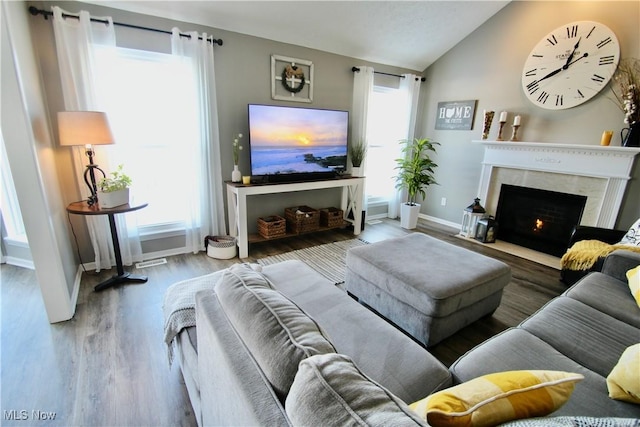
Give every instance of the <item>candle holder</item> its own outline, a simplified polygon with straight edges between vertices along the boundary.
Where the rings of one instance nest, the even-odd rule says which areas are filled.
[[[495,112],[493,111],[485,111],[484,115],[482,139],[485,140],[487,139]]]
[[[506,122],[507,121],[500,121],[499,124],[499,128],[498,135],[496,139],[496,141],[503,141],[502,134],[503,129]]]
[[[518,141],[517,133],[520,126],[521,125],[513,125],[512,128],[513,128],[512,132],[511,141]]]

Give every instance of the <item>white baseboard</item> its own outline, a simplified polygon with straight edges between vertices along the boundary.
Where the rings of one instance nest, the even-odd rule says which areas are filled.
[[[32,260],[24,259],[11,256],[5,256],[3,261],[7,264],[12,265],[19,267],[35,270],[35,266]]]
[[[178,255],[189,253],[192,252],[184,248],[174,248],[172,249],[147,253],[143,253],[142,261],[153,260],[151,259],[162,258]],[[87,270],[95,270],[96,266],[95,262],[85,262],[83,267]],[[112,260],[113,268],[115,267],[115,260]],[[79,266],[79,271],[82,272],[82,266]]]
[[[449,221],[439,218],[431,216],[424,214],[419,214],[419,218],[421,218],[425,220],[433,222],[454,228],[459,230],[461,228],[461,224]]]

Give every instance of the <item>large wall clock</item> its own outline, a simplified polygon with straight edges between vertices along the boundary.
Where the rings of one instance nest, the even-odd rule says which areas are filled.
[[[620,53],[619,43],[613,31],[603,24],[591,21],[578,21],[561,26],[547,34],[533,49],[526,60],[522,73],[522,88],[527,98],[535,105],[550,110],[566,109],[580,105],[593,97],[607,85],[618,65]]]

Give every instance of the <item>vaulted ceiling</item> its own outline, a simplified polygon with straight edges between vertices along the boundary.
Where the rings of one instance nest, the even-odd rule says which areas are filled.
[[[489,1],[464,1],[460,0],[436,1],[301,1],[128,1],[89,0],[84,2],[140,13],[199,24],[338,54],[378,63],[422,71],[480,26],[507,4],[511,0]]]

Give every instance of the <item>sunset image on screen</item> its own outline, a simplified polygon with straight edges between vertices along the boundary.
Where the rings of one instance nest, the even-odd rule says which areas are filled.
[[[279,107],[275,109],[271,106],[253,105],[251,109],[251,146],[295,147],[300,146],[330,146],[343,145],[347,138],[348,115],[343,111],[320,110],[301,108],[293,108]]]
[[[347,111],[341,111],[259,105],[249,105],[249,112],[252,173],[257,175],[291,173],[320,172],[331,171],[344,168],[346,164],[347,149],[348,115]]]

